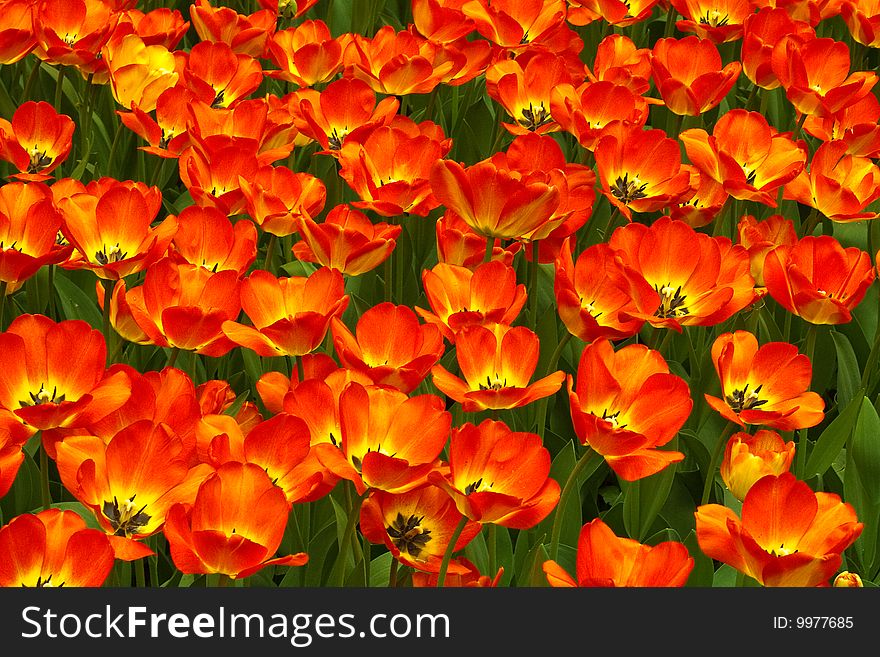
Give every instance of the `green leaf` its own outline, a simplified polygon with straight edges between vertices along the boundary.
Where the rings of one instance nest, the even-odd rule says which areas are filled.
[[[840,408],[846,408],[858,392],[861,380],[860,367],[853,348],[848,338],[842,333],[835,331],[831,331],[831,337],[834,343],[837,359],[837,402]]]
[[[94,329],[101,330],[103,322],[102,315],[95,299],[90,297],[77,285],[58,269],[55,278],[55,285],[64,315],[67,319],[77,319],[87,321]]]
[[[874,407],[867,398],[863,398],[860,412],[850,447],[852,463],[857,469],[865,491],[870,501],[875,504],[880,504],[880,439],[880,419]]]
[[[382,554],[372,560],[370,567],[370,581],[369,586],[372,588],[378,588],[387,587],[389,583],[390,568],[393,557],[390,551]]]
[[[623,512],[624,524],[629,536],[639,541],[643,541],[666,501],[669,495],[675,475],[676,464],[673,463],[654,475],[632,482],[621,481],[621,488],[624,495]]]
[[[810,454],[804,469],[804,477],[807,478],[824,473],[831,465],[854,431],[864,401],[871,405],[863,395],[857,395],[849,404],[825,429],[817,440]]]
[[[712,559],[705,555],[698,543],[695,531],[691,531],[683,542],[690,554],[695,560],[694,567],[686,583],[686,587],[712,587],[714,579],[714,564]]]
[[[25,457],[20,466],[14,481],[9,491],[0,500],[0,508],[5,519],[10,519],[15,516],[30,512],[40,504],[41,497],[40,492],[40,474],[38,466],[26,452]]]

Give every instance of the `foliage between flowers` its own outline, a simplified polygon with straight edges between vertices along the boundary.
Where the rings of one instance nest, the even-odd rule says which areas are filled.
[[[0,8],[0,353],[0,584],[7,586],[782,586],[875,585],[880,577],[880,333],[876,263],[880,243],[879,4],[852,0],[357,0],[237,1],[1,0]]]

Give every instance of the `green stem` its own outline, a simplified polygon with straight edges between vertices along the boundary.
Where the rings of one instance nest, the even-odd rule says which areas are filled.
[[[821,215],[818,209],[814,208],[804,223],[802,237],[811,235],[815,229],[821,218]]]
[[[62,65],[58,67],[58,72],[56,80],[56,84],[54,98],[54,107],[57,113],[62,113],[61,106],[63,86],[63,82],[67,71],[66,67]]]
[[[566,330],[565,334],[559,342],[549,361],[545,375],[548,376],[557,368],[558,362],[565,348],[573,336]],[[538,403],[537,422],[536,426],[537,432],[543,439],[545,431],[546,418],[550,396],[541,399]]]
[[[112,353],[111,346],[112,340],[110,315],[111,313],[111,303],[113,291],[115,286],[113,281],[106,279],[102,279],[102,284],[104,288],[104,303],[102,321],[103,319],[103,333],[108,355]],[[112,364],[112,360],[108,360],[108,366]]]
[[[150,584],[154,589],[159,587],[158,569],[159,563],[159,553],[158,538],[156,534],[148,539],[148,543],[155,554],[149,557],[150,561]]]
[[[531,243],[532,256],[530,261],[528,270],[529,274],[528,295],[529,310],[532,324],[532,330],[537,332],[538,316],[538,279],[539,257],[539,242],[536,240]]]
[[[608,240],[610,233],[616,222],[616,221],[620,214],[620,210],[615,206],[613,210],[609,215],[609,217],[603,231],[600,232],[600,236],[602,240]]]
[[[462,516],[447,546],[442,559],[437,582],[437,587],[441,588],[444,586],[446,575],[451,558],[455,550],[455,546],[468,521],[467,516]]]
[[[295,356],[298,379],[298,382],[303,382],[305,379],[304,371],[303,356]]]
[[[398,581],[398,560],[392,556],[389,571],[389,588],[396,588]]]
[[[34,64],[28,77],[22,93],[22,102],[29,100],[37,78],[38,79],[42,61],[35,57],[34,60]]]
[[[4,318],[7,293],[7,289],[8,285],[4,280],[0,284],[0,332],[5,330],[5,316]]]
[[[354,534],[354,530],[358,520],[362,504],[368,495],[370,489],[367,489],[364,494],[359,496],[354,499],[349,512],[348,517],[342,538],[339,545],[339,550],[337,558],[330,576],[330,580],[331,586],[342,587],[345,581],[345,564]]]
[[[862,374],[860,387],[864,392],[864,394],[870,394],[873,389],[872,381],[874,369],[876,368],[878,357],[880,357],[880,320],[876,326],[874,340]]]
[[[115,131],[114,136],[109,153],[107,163],[108,170],[107,171],[108,175],[114,171],[114,160],[116,152],[120,143],[124,125],[121,120],[120,120]]]
[[[578,477],[592,464],[602,458],[596,451],[588,446],[570,473],[562,489],[555,513],[551,534],[551,540],[549,554],[550,559],[557,560],[562,527],[562,521],[565,509],[572,494],[579,489]]]
[[[712,454],[703,489],[701,499],[701,505],[707,505],[715,478],[715,472],[717,468],[728,439],[733,432],[739,425],[729,420],[719,439]]]
[[[144,563],[145,559],[143,558],[135,560],[134,567],[136,579],[136,585],[138,588],[142,588],[146,587],[146,580]]]
[[[494,246],[495,238],[487,235],[486,240],[486,249],[485,251],[484,262],[490,262],[492,258]]]
[[[274,261],[274,254],[276,247],[277,236],[270,233],[266,248],[266,253],[264,263],[264,268],[268,273],[273,273]]]
[[[675,17],[677,12],[673,6],[668,9],[665,25],[664,32],[664,36],[668,38],[672,36],[675,30]]]
[[[49,509],[52,503],[51,495],[49,485],[49,460],[48,455],[41,441],[39,448],[40,456],[40,482],[41,498],[43,510]]]
[[[807,113],[803,113],[800,118],[797,122],[794,128],[791,138],[792,141],[796,141],[801,133],[803,125],[805,122],[808,115]]]
[[[796,449],[794,475],[799,479],[803,479],[807,456],[808,436],[808,428],[801,428],[798,432],[798,441]],[[815,324],[810,323],[808,327],[805,339],[804,352],[812,367],[815,347],[819,327]]]
[[[166,363],[166,367],[174,367],[176,361],[179,355],[180,351],[180,347],[173,347],[169,355],[168,359]]]
[[[494,523],[490,523],[487,529],[488,536],[487,538],[488,560],[488,573],[489,577],[493,577],[497,571],[497,527]]]

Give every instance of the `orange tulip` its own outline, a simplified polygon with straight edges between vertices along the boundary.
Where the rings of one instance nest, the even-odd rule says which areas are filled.
[[[841,15],[846,23],[853,40],[863,45],[875,48],[880,47],[880,2],[876,0],[860,0],[856,2],[845,0],[841,5]]]
[[[74,122],[66,115],[57,113],[53,106],[44,101],[27,101],[16,108],[11,122],[0,118],[0,158],[12,164],[20,172],[10,177],[25,181],[45,181],[51,178],[50,173],[66,160],[71,150]]]
[[[412,12],[414,26],[418,33],[427,39],[436,43],[449,43],[465,37],[475,30],[475,22],[462,13],[462,6],[469,0],[412,0]]]
[[[808,390],[812,376],[812,365],[806,355],[799,354],[796,346],[783,342],[770,342],[759,347],[757,338],[746,330],[721,334],[713,343],[711,353],[721,384],[723,400],[705,393],[707,403],[725,418],[745,428],[745,424],[755,424],[783,431],[789,431],[815,426],[823,420],[825,404],[821,396]]]
[[[880,217],[877,212],[867,211],[867,207],[880,196],[880,169],[871,159],[850,154],[848,146],[844,141],[823,142],[814,154],[808,170],[804,170],[786,185],[784,197],[814,208],[833,221],[846,222]]]
[[[764,267],[767,255],[778,246],[794,246],[798,240],[793,222],[776,213],[761,221],[757,221],[752,215],[744,215],[737,224],[738,242],[748,250],[750,262],[750,270],[756,286],[763,287],[765,283],[764,278]]]
[[[868,94],[861,100],[827,117],[808,116],[803,125],[804,131],[825,142],[840,140],[846,144],[848,154],[874,159],[880,156],[880,101],[872,94]]]
[[[108,373],[123,371],[130,381],[131,395],[125,403],[116,410],[97,420],[76,428],[60,428],[42,431],[42,444],[50,458],[56,459],[56,444],[68,436],[84,435],[100,437],[106,445],[118,433],[139,421],[148,420],[153,425],[166,424],[182,443],[183,449],[179,456],[193,467],[199,463],[195,447],[195,426],[200,416],[195,388],[191,379],[182,371],[168,366],[160,371],[149,371],[142,374],[132,367],[122,364],[115,364],[108,369]]]
[[[266,56],[281,70],[265,72],[271,77],[292,82],[302,87],[309,87],[332,80],[343,69],[343,41],[339,38],[332,38],[328,25],[320,20],[306,20],[296,27],[276,31],[268,39],[266,45]]]
[[[654,43],[651,61],[654,80],[667,108],[672,112],[679,115],[697,116],[718,105],[733,87],[742,69],[740,62],[734,61],[724,66],[718,49],[711,40],[690,36],[680,39],[662,38]],[[743,4],[747,6],[747,0],[743,0]]]
[[[614,230],[608,245],[616,251],[624,263],[642,275],[660,297],[660,305],[653,314],[626,313],[633,317],[642,318],[654,325],[679,330],[684,325],[711,326],[719,324],[752,303],[756,298],[747,251],[740,245],[734,245],[728,238],[711,236],[696,231],[685,223],[663,216],[650,226],[634,223]]]
[[[443,337],[439,329],[431,324],[419,324],[417,316],[408,306],[396,306],[390,302],[383,302],[363,312],[359,317],[353,334],[337,316],[331,319],[331,329],[335,351],[340,362],[344,367],[364,373],[374,384],[394,387],[405,393],[411,393],[423,380],[432,366],[437,363],[444,351]]]
[[[693,228],[699,228],[710,224],[721,212],[728,200],[729,195],[721,184],[710,176],[696,168],[691,168],[691,186],[694,191],[692,195],[681,203],[670,208],[670,218],[684,222]]]
[[[302,553],[273,558],[282,540],[289,513],[289,508],[283,491],[272,483],[268,475],[260,466],[250,463],[229,462],[222,465],[200,485],[192,505],[177,503],[169,510],[164,529],[174,564],[182,573],[222,573],[234,579],[245,578],[268,566],[299,566],[308,562],[308,554]]]
[[[353,33],[343,55],[344,66],[344,77],[351,77],[364,81],[377,93],[398,96],[429,93],[440,84],[453,77],[467,65],[468,61],[464,53],[423,38],[412,27],[408,30],[396,31],[392,25],[383,25],[372,38]]]
[[[149,146],[139,146],[138,148],[163,158],[177,158],[189,144],[189,136],[187,132],[188,108],[195,99],[195,95],[184,86],[175,86],[161,93],[156,99],[155,118],[135,105],[130,112],[118,111],[119,118],[125,126],[147,142]]]
[[[111,38],[101,51],[102,57],[107,66],[111,90],[116,101],[126,110],[136,104],[144,113],[155,110],[158,97],[165,91],[175,86],[181,76],[184,62],[162,44],[147,45],[138,34],[127,34],[123,36]]]
[[[485,261],[488,239],[492,239],[491,258],[512,267],[514,255],[524,246],[522,242],[513,241],[505,247],[498,238],[487,238],[479,234],[462,218],[453,211],[448,210],[436,221],[436,246],[439,263],[462,266],[473,270]]]
[[[22,423],[41,430],[70,426],[84,426],[105,416],[123,405],[130,396],[129,378],[122,372],[106,373],[106,347],[103,335],[82,320],[65,320],[57,323],[45,316],[25,314],[16,318],[0,336],[0,350],[4,355],[4,366],[0,372],[0,406],[12,412]],[[77,345],[77,359],[71,361],[70,345]]]
[[[823,492],[813,492],[805,482],[799,481],[790,472],[778,476],[768,475],[756,482],[749,490],[743,502],[741,518],[728,508],[714,504],[700,506],[695,513],[697,538],[701,549],[709,557],[726,563],[756,580],[763,586],[806,587],[825,586],[842,563],[842,554],[861,534],[863,527],[852,507],[835,494]]]
[[[111,321],[117,331],[127,339],[141,343],[180,349],[210,356],[223,356],[236,345],[220,331],[224,322],[237,317],[241,309],[238,273],[232,270],[213,272],[199,266],[176,262],[167,256],[148,268],[142,285],[127,291],[125,281],[119,281],[114,291],[111,309]],[[129,336],[125,327],[133,324],[140,332],[140,336]]]
[[[92,0],[36,0],[33,4],[33,21],[34,33],[37,43],[34,53],[38,58],[50,64],[79,67],[83,71],[94,72],[101,68],[100,50],[109,38],[121,14],[108,3]]]
[[[216,466],[231,461],[242,463],[253,463],[264,469],[274,484],[283,490],[290,505],[316,499],[314,493],[323,483],[323,468],[313,453],[310,460],[310,434],[308,425],[300,418],[284,413],[280,413],[258,423],[245,433],[235,419],[225,414],[217,415],[213,419],[223,431],[212,438],[208,449],[210,461]]]
[[[455,333],[456,357],[464,380],[452,374],[441,365],[432,367],[433,383],[440,391],[461,404],[465,413],[489,409],[517,408],[554,394],[559,390],[565,375],[562,371],[556,371],[530,384],[530,380],[537,366],[539,347],[539,341],[536,334],[524,326],[511,327],[503,324],[466,325]]]
[[[374,127],[368,134],[349,135],[338,154],[339,174],[358,195],[361,199],[352,203],[356,208],[373,210],[383,216],[397,216],[405,213],[424,217],[438,205],[429,180],[433,165],[448,153],[451,141],[443,136],[440,127],[428,120],[419,124],[401,115],[385,126]]]
[[[179,10],[173,10],[166,7],[158,7],[147,12],[132,8],[123,9],[111,39],[129,33],[138,35],[146,45],[161,45],[170,50],[175,50],[192,23],[185,20]]]
[[[586,66],[585,71],[589,80],[593,82],[604,81],[627,87],[634,95],[641,96],[650,89],[651,67],[650,62],[651,52],[650,48],[638,48],[628,36],[617,34],[610,34],[601,40],[597,47],[592,67]],[[650,103],[650,99],[645,100]]]
[[[752,3],[748,0],[670,0],[671,6],[683,16],[684,20],[676,21],[676,28],[682,32],[693,33],[698,37],[718,44],[740,39],[743,34],[743,23],[753,12]]]
[[[205,148],[194,146],[187,148],[180,154],[178,164],[180,178],[197,205],[203,206],[214,206],[228,215],[239,214],[245,205],[245,198],[240,183],[241,179],[249,180],[254,178],[260,166],[258,159],[258,145],[250,140],[241,141],[231,136],[220,140],[213,141]]]
[[[467,167],[450,160],[439,160],[434,165],[430,175],[430,187],[438,201],[457,214],[477,233],[490,238],[513,239],[529,236],[533,240],[541,239],[562,223],[563,217],[550,221],[560,204],[560,193],[546,173],[538,172],[527,174],[502,168],[489,159]]]
[[[95,529],[88,528],[84,520],[73,511],[52,508],[36,514],[24,514],[15,517],[0,529],[0,587],[101,587],[112,570],[114,562],[113,551],[105,534]]]
[[[202,41],[191,47],[183,73],[183,79],[188,87],[203,101],[214,107],[230,107],[256,90],[264,78],[259,61],[250,55],[234,52],[227,43],[216,41]]]
[[[350,298],[345,294],[342,273],[324,266],[310,276],[302,277],[277,278],[264,270],[256,270],[241,283],[241,306],[254,326],[246,326],[230,319],[223,324],[223,332],[228,340],[250,349],[263,356],[300,356],[311,352],[323,341],[333,317],[343,314]]]
[[[18,289],[24,281],[34,275],[42,266],[61,263],[68,258],[72,251],[72,246],[57,243],[57,236],[62,224],[61,217],[53,203],[51,189],[40,183],[30,183],[12,182],[0,187],[0,281],[5,287],[4,294],[10,294]]]
[[[414,308],[426,321],[436,326],[447,340],[454,344],[456,333],[464,327],[473,324],[491,324],[496,323],[512,325],[526,301],[526,289],[524,284],[517,284],[514,268],[501,262],[493,260],[479,265],[472,270],[462,266],[440,263],[422,273],[423,284],[431,312],[418,307]]]
[[[4,11],[0,19],[0,64],[8,65],[16,62],[27,56],[36,47],[36,41],[34,35],[32,14],[34,3],[30,0],[10,0],[4,4]]]
[[[255,226],[249,221],[240,220],[234,223],[222,212],[212,207],[188,206],[177,217],[177,229],[172,239],[169,254],[173,259],[206,268],[213,272],[231,270],[243,276],[254,262],[257,254],[257,234]]]
[[[551,114],[551,91],[560,85],[573,85],[573,79],[567,68],[564,57],[543,51],[527,51],[514,59],[503,59],[491,65],[486,72],[487,92],[492,99],[499,103],[507,114],[515,123],[501,122],[511,134],[526,134],[531,131],[541,134],[557,131],[561,128]]]
[[[428,485],[410,491],[396,494],[379,490],[372,492],[362,506],[360,518],[361,531],[366,539],[373,543],[385,545],[396,560],[419,571],[439,573],[444,555],[462,517],[452,500],[441,488]],[[468,520],[453,547],[453,551],[464,549],[480,532],[481,524]],[[450,561],[447,572],[453,574],[464,575],[469,572],[465,566]]]
[[[793,142],[789,133],[779,133],[772,128],[761,114],[740,109],[733,109],[721,116],[716,123],[711,136],[703,129],[689,129],[681,133],[680,138],[684,145],[689,159],[701,171],[721,184],[727,193],[737,199],[755,201],[776,208],[776,195],[778,188],[794,179],[803,169],[807,160],[806,146],[803,141]]]
[[[469,0],[462,5],[461,9],[465,16],[473,21],[477,31],[488,40],[510,52],[514,52],[541,47],[556,51],[555,45],[562,39],[567,28],[565,24],[566,6],[564,0],[495,0],[491,2],[484,0]]]
[[[217,143],[239,145],[248,150],[255,149],[258,164],[265,165],[288,157],[295,146],[294,140],[288,139],[284,134],[292,120],[288,117],[279,124],[269,116],[273,109],[267,98],[241,100],[231,107],[213,107],[203,100],[196,98],[191,101],[187,108],[188,116],[186,128],[191,144],[199,148],[207,154],[218,149]]]
[[[193,27],[201,41],[220,41],[228,44],[236,54],[245,54],[255,58],[262,57],[266,49],[267,39],[271,37],[275,30],[277,18],[275,12],[269,9],[265,9],[246,15],[240,14],[230,7],[213,7],[208,0],[195,0],[189,12]]]
[[[831,236],[806,236],[794,245],[777,247],[768,253],[764,265],[764,275],[768,293],[787,310],[813,324],[838,324],[851,322],[853,310],[861,301],[877,275],[869,254],[854,246],[845,248]]]
[[[829,38],[819,38],[804,40],[795,37],[786,39],[772,52],[772,68],[786,92],[786,96],[800,114],[827,116],[857,102],[871,92],[878,79],[874,71],[859,71],[850,73],[851,62],[849,48],[844,42]]]
[[[789,471],[795,452],[795,443],[791,441],[785,442],[778,433],[768,430],[759,430],[753,435],[743,432],[734,433],[728,440],[720,469],[721,476],[725,484],[736,499],[742,501],[753,484],[766,475],[779,475]]]
[[[244,199],[246,213],[263,232],[282,237],[296,233],[302,220],[309,219],[319,214],[324,208],[327,193],[324,182],[311,174],[293,171],[285,166],[263,166],[250,175],[240,175],[237,181]]]
[[[589,247],[579,255],[575,263],[568,243],[563,249],[555,264],[554,292],[558,314],[570,333],[586,342],[607,338],[613,340],[621,340],[637,334],[645,322],[641,317],[654,314],[660,306],[660,296],[640,274],[624,263],[607,244],[601,243]],[[642,316],[636,318],[631,313]]]
[[[61,199],[58,204],[65,222],[60,230],[77,251],[63,266],[69,269],[89,269],[102,279],[117,280],[144,270],[164,255],[178,226],[176,218],[170,215],[156,226],[151,225],[161,205],[161,193],[157,187],[147,187],[142,183],[130,181],[121,182],[103,178],[102,184]]]
[[[395,493],[407,492],[425,483],[426,475],[439,465],[439,456],[449,437],[451,426],[451,414],[445,410],[443,400],[435,394],[422,394],[411,397],[394,388],[371,385],[365,386],[353,381],[347,385],[340,396],[339,409],[341,440],[338,444],[320,443],[314,447],[322,464],[339,477],[352,481],[359,494],[363,495],[369,488]]]
[[[299,230],[302,240],[293,245],[292,252],[297,259],[336,269],[346,276],[357,276],[374,269],[388,258],[396,246],[396,241],[402,230],[402,226],[383,222],[374,223],[364,214],[345,205],[338,205],[329,212],[321,224],[306,215],[299,221]]]
[[[603,135],[602,129],[611,121],[624,121],[636,127],[644,127],[648,118],[648,103],[643,97],[637,95],[624,85],[608,81],[584,82],[576,88],[570,84],[558,84],[551,90],[550,101],[550,112],[554,121],[558,122],[562,129],[572,134],[584,148],[592,151],[599,137]]]
[[[741,56],[744,73],[753,84],[768,90],[778,88],[781,84],[772,67],[772,58],[774,50],[785,37],[795,37],[805,41],[815,38],[815,30],[806,22],[795,20],[784,7],[760,7],[757,13],[749,15],[743,23],[743,40],[741,50]]]
[[[568,374],[568,390],[571,416],[578,439],[601,455],[616,474],[627,481],[634,481],[651,475],[684,458],[681,452],[658,449],[671,441],[687,419],[693,406],[688,385],[683,379],[671,373],[661,354],[642,345],[631,344],[615,352],[609,340],[596,340],[585,347],[579,362],[576,386],[572,376]]]
[[[191,468],[181,440],[166,424],[154,424],[149,420],[138,420],[117,433],[106,443],[101,437],[82,435],[68,436],[56,444],[56,460],[61,481],[69,492],[93,512],[101,527],[108,535],[117,558],[128,561],[151,555],[152,551],[145,544],[137,541],[152,535],[161,529],[171,505],[178,502],[191,502],[199,485],[213,470],[209,465],[201,464]]]
[[[696,562],[683,544],[673,541],[665,541],[656,545],[642,544],[630,538],[616,536],[611,528],[599,517],[583,525],[579,536],[576,560],[576,581],[559,564],[552,560],[545,561],[542,567],[550,585],[556,587],[681,587],[685,585]]]
[[[290,104],[295,124],[300,132],[320,143],[325,152],[338,153],[347,136],[355,131],[370,132],[372,128],[387,125],[397,113],[400,101],[395,97],[385,97],[377,103],[375,92],[364,81],[354,78],[342,78],[332,82],[322,91],[311,89],[302,89],[292,93],[296,101]]]
[[[848,571],[844,571],[837,574],[834,579],[832,585],[834,587],[856,588],[860,588],[864,587],[861,577],[856,573]]]
[[[315,379],[328,384],[330,379],[338,371],[344,375],[353,374],[349,369],[340,369],[337,363],[328,355],[319,352],[305,355],[300,359],[303,371],[302,381],[296,368],[292,369],[290,378],[279,371],[270,371],[262,374],[254,386],[264,405],[270,413],[276,414],[285,410],[284,403],[288,392],[292,392],[299,384],[309,380]],[[308,411],[301,412],[291,410],[290,412],[305,419],[310,415]],[[358,380],[364,383],[369,383],[370,379],[355,374]],[[292,403],[297,401],[291,396]],[[341,386],[337,392],[341,393]],[[220,412],[218,409],[212,412]],[[338,406],[338,398],[336,404]]]
[[[659,0],[578,0],[578,4],[587,8],[594,14],[611,24],[622,28],[645,21],[649,18]]]
[[[549,476],[551,457],[538,434],[512,431],[502,422],[488,419],[477,425],[467,423],[452,432],[449,450],[449,474],[437,470],[428,476],[428,480],[443,489],[452,497],[459,511],[470,519],[483,524],[489,523],[516,529],[528,529],[536,525],[549,515],[559,501],[560,485]]]
[[[606,128],[606,134],[597,140],[594,150],[598,175],[601,181],[601,193],[630,221],[634,212],[654,212],[676,202],[690,191],[690,174],[687,167],[682,165],[680,149],[678,142],[666,136],[665,131],[658,129],[644,130],[616,122],[611,124],[615,129]]]
[[[580,164],[568,163],[559,144],[552,136],[528,132],[515,138],[506,151],[493,154],[490,159],[498,168],[518,172],[525,177],[541,171],[547,182],[559,191],[559,204],[546,223],[556,227],[539,240],[533,235],[544,235],[546,226],[542,226],[533,233],[520,236],[523,241],[537,240],[539,263],[553,263],[561,248],[564,240],[578,231],[590,217],[596,196],[595,189],[596,176],[591,168]],[[534,254],[534,248],[524,250],[526,257],[530,261]]]

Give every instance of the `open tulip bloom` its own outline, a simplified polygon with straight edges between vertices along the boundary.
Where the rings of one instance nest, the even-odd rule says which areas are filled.
[[[880,325],[880,76],[880,0],[258,0],[254,1],[0,0],[0,586],[85,587],[680,587],[776,586],[870,588],[880,585]]]

